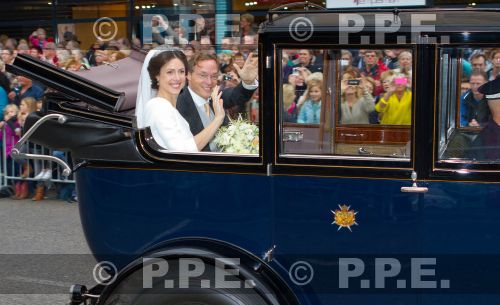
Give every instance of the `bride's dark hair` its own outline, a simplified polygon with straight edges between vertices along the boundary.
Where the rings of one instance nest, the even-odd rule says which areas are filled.
[[[170,61],[175,58],[177,58],[183,62],[185,69],[186,76],[188,72],[188,64],[187,59],[185,55],[182,51],[178,50],[167,50],[169,51],[164,51],[154,56],[150,61],[147,69],[151,80],[151,89],[158,89],[159,87],[158,82],[156,77],[160,74],[161,68]]]

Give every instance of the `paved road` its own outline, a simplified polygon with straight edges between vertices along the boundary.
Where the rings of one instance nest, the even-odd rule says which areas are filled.
[[[0,199],[0,305],[21,305],[25,304],[50,305],[68,304],[68,292],[70,284],[79,283],[90,286],[94,285],[92,270],[96,262],[91,255],[82,232],[77,204],[69,204],[63,201],[55,200],[46,200],[36,203],[30,200],[22,200]]]

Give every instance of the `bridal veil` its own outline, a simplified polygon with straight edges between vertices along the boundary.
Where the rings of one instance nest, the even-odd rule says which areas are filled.
[[[153,98],[157,96],[157,90],[151,88],[151,80],[147,69],[150,61],[154,56],[162,52],[167,51],[172,51],[178,49],[167,45],[162,45],[158,47],[149,51],[145,59],[142,67],[139,81],[138,85],[136,105],[135,114],[136,115],[137,127],[141,129],[148,126],[144,126],[145,119],[144,118],[144,110],[147,102]]]

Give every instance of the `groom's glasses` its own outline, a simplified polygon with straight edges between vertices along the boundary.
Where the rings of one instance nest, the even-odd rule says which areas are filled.
[[[211,81],[217,81],[220,75],[221,74],[214,74],[210,76],[210,75],[202,73],[200,74],[197,73],[198,76],[203,80],[208,80],[210,78]]]

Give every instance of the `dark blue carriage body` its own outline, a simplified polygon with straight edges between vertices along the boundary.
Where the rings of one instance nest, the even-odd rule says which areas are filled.
[[[156,151],[148,130],[134,129],[133,118],[119,111],[113,97],[99,97],[98,103],[69,91],[73,80],[53,77],[50,70],[37,72],[42,81],[67,94],[61,97],[51,96],[48,111],[69,116],[68,125],[81,134],[81,143],[53,138],[64,137],[65,127],[51,125],[34,134],[34,140],[48,146],[70,149],[77,167],[76,177],[82,224],[90,248],[99,261],[111,261],[121,270],[146,254],[168,248],[171,243],[186,240],[192,247],[212,241],[224,249],[235,249],[270,268],[291,291],[300,304],[500,304],[500,226],[500,168],[498,163],[450,162],[445,164],[438,161],[438,112],[439,54],[435,43],[419,44],[429,36],[425,33],[414,37],[410,27],[403,25],[398,33],[385,33],[388,45],[397,46],[398,35],[408,38],[406,45],[414,51],[415,89],[411,134],[410,157],[403,160],[392,160],[312,157],[303,159],[289,156],[283,151],[281,113],[277,109],[281,76],[279,49],[301,46],[327,49],[340,43],[339,14],[334,12],[303,12],[286,14],[270,21],[261,31],[259,48],[261,85],[260,124],[260,153],[254,157],[217,154],[176,154]],[[498,44],[499,11],[472,11],[466,12],[441,11],[397,12],[410,18],[412,13],[437,14],[435,35],[447,34],[446,44]],[[310,39],[299,44],[290,37],[287,24],[295,17],[308,17],[316,27]],[[350,36],[344,45],[370,46],[360,38],[363,34],[375,42],[376,30],[368,25],[362,32]],[[355,214],[355,221],[340,227],[334,218],[344,205]],[[427,193],[402,192],[401,187],[412,186],[411,171],[418,172],[418,186],[429,188]],[[21,56],[14,64],[18,73],[37,78],[29,69],[34,67]],[[379,11],[389,15],[393,11]]]
[[[496,304],[500,298],[497,291],[500,245],[500,230],[498,226],[500,194],[498,184],[434,182],[423,183],[430,189],[425,195],[401,193],[399,188],[409,182],[358,178],[329,178],[201,173],[85,168],[77,176],[82,224],[90,246],[98,260],[113,260],[121,267],[169,240],[188,238],[213,239],[234,245],[261,257],[271,246],[276,245],[276,258],[270,264],[298,295],[302,304],[330,304],[340,302],[344,304],[440,304]],[[359,279],[351,279],[350,289],[339,289],[338,259],[352,257],[361,259],[366,265],[366,279],[374,280],[374,258],[396,258],[407,269],[411,258],[436,258],[436,264],[427,267],[436,270],[436,275],[423,278],[430,281],[449,278],[452,288],[439,290],[405,289],[398,291],[392,278],[386,280],[387,289],[362,290]],[[307,286],[297,286],[290,279],[289,270],[296,261],[309,261],[315,271],[313,280]],[[331,213],[340,204],[347,204],[358,212],[352,232],[345,228],[338,230]],[[410,281],[410,275],[407,270],[398,277]]]

